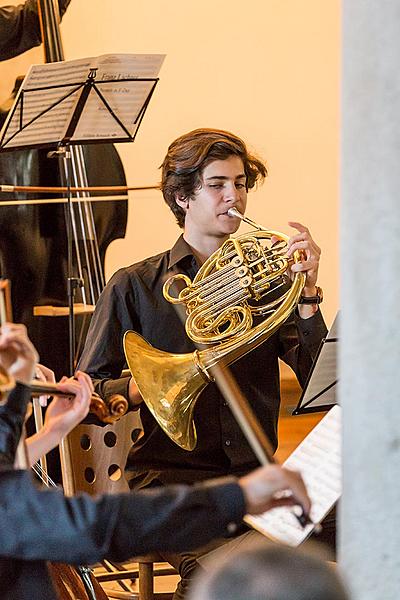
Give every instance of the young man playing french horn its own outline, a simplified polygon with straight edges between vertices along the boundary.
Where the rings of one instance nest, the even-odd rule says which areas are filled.
[[[80,365],[92,378],[97,392],[105,399],[116,392],[125,395],[133,407],[139,406],[144,434],[131,450],[127,466],[131,489],[161,486],[171,483],[191,483],[218,476],[246,474],[259,463],[225,402],[214,383],[207,384],[197,400],[194,414],[197,433],[197,446],[191,451],[183,450],[166,436],[143,401],[133,378],[119,376],[124,367],[123,336],[128,329],[136,331],[155,347],[169,353],[191,353],[197,348],[186,334],[175,309],[163,296],[163,285],[169,277],[179,273],[192,281],[199,269],[239,228],[241,219],[228,213],[234,207],[242,214],[246,211],[247,192],[266,177],[267,171],[263,163],[249,153],[243,141],[229,132],[209,129],[198,129],[182,136],[171,144],[162,165],[161,191],[183,232],[172,249],[120,270],[112,277],[96,307]],[[231,365],[233,374],[256,414],[275,450],[277,446],[277,428],[280,400],[278,357],[293,367],[300,382],[304,383],[321,340],[327,332],[319,307],[322,295],[317,283],[320,250],[307,228],[299,223],[290,222],[297,231],[289,240],[285,254],[290,258],[301,250],[301,260],[295,260],[288,270],[291,276],[303,271],[305,283],[297,310],[263,343]],[[175,594],[175,600],[183,598],[196,564],[196,556],[192,553],[184,555],[165,554],[167,560],[178,568],[182,579]]]

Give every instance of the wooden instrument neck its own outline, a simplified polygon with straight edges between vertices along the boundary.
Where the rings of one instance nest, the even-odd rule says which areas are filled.
[[[56,0],[38,0],[38,11],[41,29],[42,39],[44,47],[45,59],[45,63],[63,61],[64,59],[64,54],[61,37],[59,24],[60,20],[59,16],[58,3]]]

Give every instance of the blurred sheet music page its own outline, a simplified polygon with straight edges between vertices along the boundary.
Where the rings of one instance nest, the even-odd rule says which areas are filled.
[[[341,495],[341,408],[337,405],[332,408],[288,458],[284,464],[288,468],[301,472],[312,502],[310,517],[313,523],[320,523]],[[271,539],[292,546],[296,546],[302,543],[312,532],[314,528],[312,524],[302,528],[290,507],[279,507],[258,516],[246,516],[244,520],[252,527]]]
[[[4,149],[10,148],[48,145],[56,144],[64,139],[71,118],[83,89],[82,85],[87,79],[91,69],[97,69],[94,82],[112,110],[133,137],[140,121],[138,118],[153,87],[163,62],[165,55],[108,54],[103,56],[31,66],[18,93],[16,100],[0,134],[0,142]],[[120,139],[123,131],[96,92],[92,89],[87,100],[83,114],[72,137],[70,142],[105,140],[115,141]],[[131,79],[131,81],[120,81],[124,79]]]

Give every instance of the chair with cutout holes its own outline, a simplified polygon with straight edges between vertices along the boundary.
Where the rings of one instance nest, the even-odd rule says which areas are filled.
[[[138,412],[130,412],[115,423],[102,427],[94,425],[80,425],[73,430],[64,442],[62,450],[63,476],[65,492],[70,495],[78,491],[84,491],[91,495],[101,493],[117,493],[129,491],[129,487],[124,475],[124,468],[130,447],[134,444],[143,432]],[[164,561],[157,553],[140,557],[133,557],[132,562],[138,563],[138,569],[128,569],[122,565],[104,561],[102,564],[106,571],[95,575],[98,582],[118,581],[120,590],[107,590],[108,597],[129,600],[171,600],[173,592],[154,593],[154,576],[177,574],[173,567],[162,567],[154,568],[154,563]],[[129,580],[138,578],[139,592],[133,590]]]

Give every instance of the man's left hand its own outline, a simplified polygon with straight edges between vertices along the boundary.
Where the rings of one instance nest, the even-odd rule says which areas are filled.
[[[289,225],[300,232],[289,238],[287,254],[290,258],[296,250],[300,252],[303,257],[301,261],[293,264],[290,269],[292,274],[299,272],[305,272],[306,276],[306,280],[303,292],[303,296],[313,296],[317,293],[315,288],[318,276],[318,272],[321,249],[314,241],[307,227],[297,222],[289,222]]]

